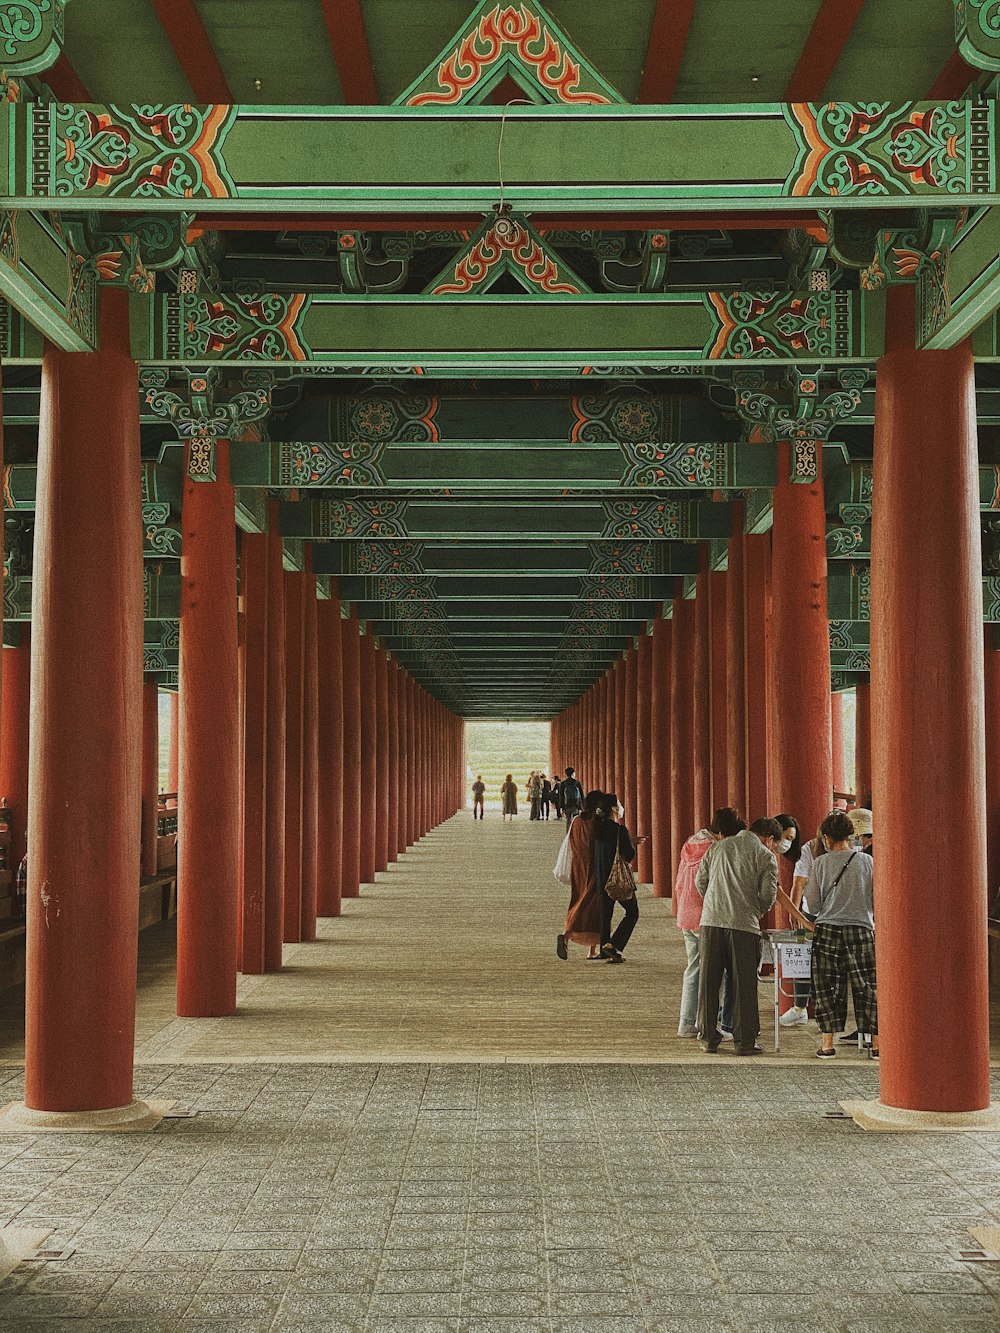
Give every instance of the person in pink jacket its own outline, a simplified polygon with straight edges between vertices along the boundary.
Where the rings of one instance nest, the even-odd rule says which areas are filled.
[[[745,829],[745,823],[734,808],[723,808],[716,811],[710,828],[698,830],[682,846],[674,889],[676,905],[676,923],[683,935],[687,960],[682,982],[680,1017],[677,1036],[693,1039],[698,1036],[697,1020],[700,967],[699,936],[703,899],[695,887],[695,879],[703,857],[712,844],[724,837],[731,836]],[[731,1039],[732,1011],[732,995],[727,972],[724,992],[720,1028],[724,1039]]]

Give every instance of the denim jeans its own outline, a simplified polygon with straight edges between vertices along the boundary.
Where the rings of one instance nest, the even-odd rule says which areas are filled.
[[[700,974],[699,931],[682,930],[687,960],[682,982],[680,1017],[680,1025],[695,1026],[697,1022],[699,980]],[[733,1011],[733,998],[730,975],[726,973],[723,985],[721,1010],[719,1026],[727,1031],[732,1031]]]

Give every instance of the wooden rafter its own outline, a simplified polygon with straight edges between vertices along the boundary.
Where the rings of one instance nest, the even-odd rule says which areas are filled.
[[[927,94],[929,100],[947,100],[961,97],[977,76],[977,72],[970,67],[956,48],[949,56]]]
[[[193,0],[151,0],[161,24],[197,100],[208,103],[233,103],[235,99]]]
[[[349,105],[376,105],[379,101],[372,59],[363,16],[359,0],[323,0],[322,7],[333,56],[336,65],[345,103]]]
[[[658,0],[651,27],[639,96],[640,103],[665,104],[673,100],[696,0]]]
[[[864,0],[822,0],[805,45],[785,91],[785,99],[789,101],[817,101],[821,99],[826,85],[845,47],[864,4]]]
[[[62,53],[52,67],[40,76],[40,80],[46,84],[60,102],[88,102],[92,100],[89,93],[66,55]]]

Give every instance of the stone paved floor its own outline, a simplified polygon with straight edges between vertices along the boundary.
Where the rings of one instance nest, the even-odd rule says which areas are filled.
[[[838,1098],[875,1096],[878,1070],[855,1055],[817,1064],[815,1030],[791,1032],[782,1058],[707,1057],[674,1036],[682,949],[666,904],[642,897],[642,919],[625,968],[556,961],[553,947],[566,893],[550,876],[559,828],[453,821],[431,835],[323,930],[317,944],[289,948],[285,974],[242,982],[238,1016],[205,1023],[173,1019],[171,932],[144,935],[138,1015],[137,1094],[176,1100],[189,1117],[167,1120],[151,1135],[0,1137],[0,1224],[52,1229],[50,1244],[68,1257],[23,1265],[0,1286],[0,1330],[257,1333],[261,1329],[612,1333],[646,1330],[863,1330],[902,1333],[1000,1328],[1000,1266],[967,1263],[968,1226],[1000,1223],[1000,1136],[868,1136],[835,1114]],[[20,1095],[20,1004],[3,996],[0,1101]]]

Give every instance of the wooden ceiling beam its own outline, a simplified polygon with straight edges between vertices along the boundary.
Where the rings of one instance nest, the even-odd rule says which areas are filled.
[[[153,6],[197,101],[205,103],[232,103],[236,101],[193,0],[152,0]]]
[[[359,0],[322,0],[323,14],[333,55],[346,105],[378,105],[379,99],[372,59],[363,16]]]
[[[639,102],[649,104],[668,104],[673,99],[695,6],[696,0],[658,0],[651,27],[640,88]]]
[[[864,0],[822,0],[805,45],[785,91],[785,101],[818,101],[822,99],[824,89],[847,43],[864,4]]]

